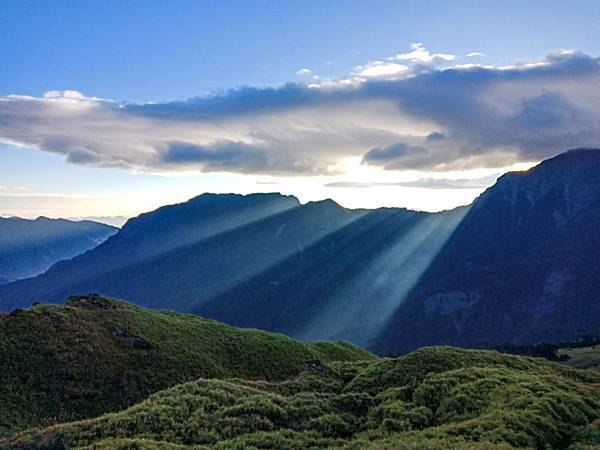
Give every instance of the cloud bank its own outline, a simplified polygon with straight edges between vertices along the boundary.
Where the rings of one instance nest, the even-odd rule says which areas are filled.
[[[332,80],[317,78],[306,83],[293,83],[271,88],[244,87],[205,97],[166,103],[126,104],[84,95],[76,91],[50,91],[41,98],[15,95],[0,98],[0,141],[64,155],[69,163],[155,172],[196,170],[277,175],[335,174],[344,172],[343,162],[352,157],[363,165],[390,170],[442,171],[504,166],[523,161],[536,161],[573,147],[600,147],[600,59],[572,51],[553,52],[542,60],[503,67],[459,63],[461,58],[445,53],[431,53],[421,44],[413,44],[410,51],[359,66],[345,78]]]

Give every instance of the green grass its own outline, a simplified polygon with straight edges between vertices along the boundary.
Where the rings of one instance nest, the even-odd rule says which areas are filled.
[[[307,370],[283,380],[260,381],[236,378],[195,380],[155,393],[142,402],[122,411],[91,419],[25,431],[0,443],[2,449],[51,449],[72,448],[105,449],[179,449],[183,448],[250,449],[363,449],[435,449],[458,448],[485,449],[532,448],[597,448],[600,443],[600,373],[572,368],[539,359],[499,354],[494,351],[463,350],[447,347],[423,348],[401,358],[329,363],[324,370]]]
[[[9,314],[0,314],[0,436],[33,426],[40,426],[92,417],[124,408],[142,400],[152,393],[193,379],[238,377],[242,379],[276,381],[295,376],[305,369],[310,361],[356,360],[374,358],[370,353],[346,343],[302,344],[282,335],[253,330],[242,330],[195,316],[150,310],[96,296],[72,297],[67,305],[38,305],[25,310],[16,310]]]
[[[574,348],[562,348],[556,351],[558,356],[567,356],[565,363],[574,367],[590,369],[600,370],[600,345],[593,345],[593,346]]]

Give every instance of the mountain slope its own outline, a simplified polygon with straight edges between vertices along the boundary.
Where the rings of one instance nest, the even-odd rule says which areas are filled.
[[[73,293],[96,292],[129,300],[144,306],[191,312],[239,326],[251,326],[285,333],[307,339],[334,339],[343,336],[366,345],[386,316],[392,312],[386,301],[388,297],[385,287],[349,311],[344,323],[331,321],[331,317],[339,318],[336,305],[344,302],[352,288],[362,289],[369,284],[368,278],[398,251],[404,256],[386,267],[396,270],[413,269],[413,279],[421,271],[466,210],[462,209],[444,214],[431,214],[392,208],[373,210],[348,210],[331,201],[316,202],[300,205],[296,199],[275,194],[235,195],[209,195],[205,194],[186,203],[163,208],[130,221],[118,234],[92,251],[56,265],[46,274],[0,287],[0,309],[7,310],[37,301],[58,303]],[[425,256],[415,271],[414,257]],[[378,309],[369,307],[371,302],[380,305]],[[360,330],[365,336],[357,336],[355,330]]]
[[[297,199],[277,194],[231,195],[217,195],[205,194],[180,205],[164,207],[129,221],[116,236],[85,255],[55,266],[48,273],[36,278],[5,286],[0,293],[0,308],[7,311],[16,306],[25,306],[39,298],[46,302],[60,302],[72,293],[93,291],[124,298],[143,305],[189,311],[195,302],[201,302],[217,292],[229,288],[242,277],[261,270],[276,261],[300,250],[315,239],[347,223],[360,214],[347,211],[328,201],[300,206]]]
[[[282,382],[246,382],[239,380],[196,380],[158,393],[126,410],[87,421],[68,423],[18,434],[0,443],[5,449],[95,448],[120,448],[169,449],[192,448],[242,449],[373,448],[431,449],[458,448],[483,449],[535,448],[592,448],[600,440],[600,375],[589,371],[572,369],[538,359],[504,355],[491,351],[469,351],[446,347],[422,349],[403,358],[332,364],[320,371],[308,371]]]
[[[93,248],[117,232],[117,228],[103,224],[90,221],[84,221],[76,222],[63,219],[50,219],[43,217],[33,220],[13,217],[9,218],[0,218],[0,284],[18,279],[31,277],[46,271],[52,265],[58,261],[71,258]]]
[[[552,342],[569,341],[584,335],[600,335],[600,182],[600,150],[580,150],[568,151],[525,172],[508,173],[478,198],[458,228],[409,297],[398,309],[380,338],[376,348],[383,352],[403,352],[425,345],[444,343],[456,345],[483,346],[506,343]]]
[[[195,316],[153,311],[94,295],[70,298],[68,305],[38,305],[26,310],[16,310],[0,318],[0,435],[21,428],[94,416],[127,406],[160,389],[200,377],[239,377],[247,379],[279,380],[298,374],[310,361],[353,360],[371,358],[370,353],[345,343],[301,344],[287,337],[254,330],[240,330]]]
[[[239,326],[275,330],[303,339],[348,339],[359,345],[368,347],[381,326],[393,311],[393,296],[408,290],[466,211],[459,209],[441,214],[421,213],[390,208],[372,211],[307,248],[217,296],[191,311]]]
[[[433,214],[402,209],[348,210],[329,200],[301,205],[297,199],[276,194],[230,195],[203,195],[182,204],[165,207],[129,221],[118,234],[88,253],[58,264],[41,276],[0,286],[0,311],[28,305],[35,301],[60,302],[73,293],[96,292],[125,299],[144,306],[190,312],[238,326],[281,332],[302,340],[347,340],[382,354],[401,354],[424,345],[445,344],[475,347],[571,341],[586,335],[600,335],[600,180],[600,150],[576,150],[559,155],[527,171],[505,174],[470,206]]]

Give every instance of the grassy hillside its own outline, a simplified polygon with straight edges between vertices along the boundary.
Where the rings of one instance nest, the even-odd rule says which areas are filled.
[[[596,448],[600,443],[600,374],[568,367],[538,359],[506,355],[491,351],[459,350],[448,346],[422,349],[398,359],[369,360],[358,362],[332,363],[328,367],[316,366],[288,380],[275,382],[244,381],[239,379],[217,380],[199,379],[156,393],[143,402],[123,411],[93,419],[24,432],[0,443],[6,449],[56,448],[145,449],[215,448],[220,449],[295,449],[318,448],[437,449],[448,448],[495,449],[522,448]]]
[[[0,314],[0,436],[31,426],[37,426],[97,416],[106,412],[121,409],[142,400],[152,393],[177,384],[199,378],[219,378],[236,377],[255,380],[282,380],[298,374],[312,361],[355,360],[374,357],[367,352],[345,343],[302,344],[284,336],[255,330],[243,330],[194,316],[147,310],[126,303],[93,295],[71,298],[66,305],[37,305],[25,310],[16,310],[9,314]]]

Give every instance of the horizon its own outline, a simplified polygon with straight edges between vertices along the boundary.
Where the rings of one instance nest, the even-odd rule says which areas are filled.
[[[0,58],[23,63],[8,66],[0,90],[0,216],[115,219],[127,218],[206,193],[249,193],[272,192],[296,196],[302,203],[330,199],[349,209],[395,207],[434,212],[468,205],[506,171],[524,170],[569,148],[598,146],[600,67],[598,55],[600,4],[586,0],[568,4],[548,2],[542,12],[536,2],[513,2],[509,5],[436,2],[428,6],[380,0],[375,8],[368,2],[354,1],[349,9],[335,1],[286,3],[260,1],[202,5],[182,1],[168,8],[165,3],[123,4],[108,2],[40,4],[9,1],[1,21]],[[534,38],[545,32],[544,42]]]
[[[247,193],[225,192],[204,192],[174,203],[170,203],[162,204],[153,209],[141,212],[131,216],[95,216],[73,217],[38,215],[28,217],[7,213],[9,214],[0,213],[0,218],[14,218],[34,221],[40,219],[50,219],[54,220],[61,219],[73,221],[92,221],[109,225],[120,228],[129,220],[137,217],[142,214],[153,212],[164,206],[169,206],[186,203],[199,197],[206,195],[239,195],[243,196],[260,195],[271,195],[290,196],[296,199],[302,205],[319,202],[328,201],[332,201],[343,208],[349,210],[373,210],[382,208],[403,209],[434,214],[454,210],[460,208],[466,208],[471,206],[487,188],[486,186],[470,203],[460,204],[449,208],[432,211],[395,206],[356,207],[349,207],[342,204],[331,198],[326,197],[319,199],[303,201],[297,196],[293,194],[287,194],[275,191],[251,192]],[[545,160],[530,167],[506,172],[498,175],[498,178],[506,174],[511,173],[527,172],[545,161]],[[575,148],[567,150],[547,159],[553,159],[558,156],[572,152],[582,150],[586,150],[597,151],[597,149],[587,148]],[[492,187],[496,181],[488,187]]]

